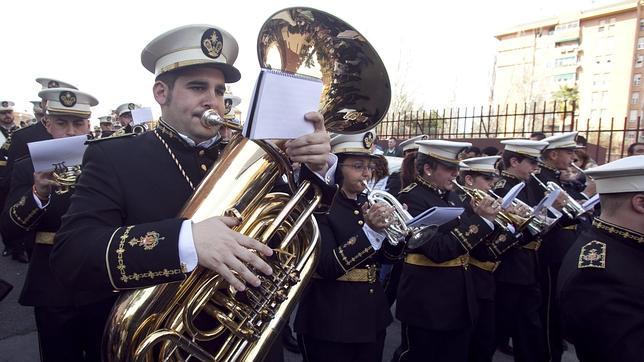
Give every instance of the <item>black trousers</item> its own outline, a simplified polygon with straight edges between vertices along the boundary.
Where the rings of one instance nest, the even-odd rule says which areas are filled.
[[[513,349],[516,362],[532,361],[539,362],[546,360],[544,335],[544,331],[539,314],[539,310],[541,305],[541,294],[539,285],[519,285],[497,282],[496,289],[496,320],[500,330],[508,331],[513,341]]]
[[[101,361],[101,345],[104,328],[115,299],[110,298],[100,302],[83,306],[72,306],[58,307],[36,306],[34,309],[40,348],[41,361],[45,362],[54,361],[64,361],[68,362],[83,361]]]
[[[325,362],[329,361],[340,362],[367,362],[382,361],[382,357],[386,332],[384,328],[377,336],[376,341],[371,343],[343,343],[328,341],[317,339],[307,335],[298,334],[297,338],[303,357],[303,362]]]
[[[563,336],[562,326],[560,318],[561,314],[556,296],[557,286],[557,280],[560,264],[554,264],[544,267],[541,274],[541,284],[543,292],[543,299],[541,311],[541,317],[545,333],[545,340],[547,344],[548,361],[557,362],[561,362],[563,351]]]
[[[468,349],[472,328],[463,329],[451,331],[441,331],[429,330],[412,326],[405,325],[403,333],[408,349],[401,353],[399,361],[404,362],[423,362],[427,361],[438,362],[464,362],[468,360]]]
[[[495,324],[495,302],[491,300],[478,299],[479,314],[470,340],[469,349],[469,362],[491,362],[496,349]]]

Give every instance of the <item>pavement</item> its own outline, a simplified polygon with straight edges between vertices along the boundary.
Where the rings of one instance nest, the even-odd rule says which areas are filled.
[[[0,302],[0,362],[35,362],[39,361],[38,341],[32,307],[26,307],[19,305],[17,301],[20,293],[27,269],[27,264],[16,263],[9,257],[0,257],[0,277],[11,283],[15,287],[6,298]],[[400,324],[397,320],[388,327],[383,356],[383,361],[390,361],[392,356],[400,341]],[[571,344],[569,350],[563,355],[563,362],[574,362],[578,361],[575,356]],[[297,362],[302,361],[302,356],[285,351],[285,362]],[[497,352],[494,358],[494,362],[509,362],[513,361],[512,357]]]

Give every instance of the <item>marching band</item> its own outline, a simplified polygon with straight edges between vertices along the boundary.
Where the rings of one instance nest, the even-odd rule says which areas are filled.
[[[377,192],[366,185],[373,180],[377,156],[372,153],[378,119],[361,129],[342,130],[375,120],[343,103],[361,96],[342,96],[346,74],[336,75],[324,111],[302,114],[314,131],[288,142],[250,142],[235,131],[203,121],[211,111],[238,125],[234,108],[241,99],[226,92],[226,85],[241,79],[235,64],[239,47],[233,35],[214,25],[187,25],[162,34],[147,44],[140,57],[145,68],[156,76],[152,92],[163,113],[157,123],[134,126],[132,111],[141,107],[131,102],[118,105],[113,115],[101,117],[101,132],[87,142],[80,173],[63,193],[56,171],[35,171],[27,144],[89,134],[89,120],[99,100],[64,81],[38,77],[40,101],[34,103],[37,122],[20,130],[13,124],[11,101],[0,101],[0,129],[6,141],[0,150],[1,232],[7,257],[29,264],[19,303],[34,308],[42,361],[156,360],[283,360],[281,332],[293,312],[298,351],[305,361],[382,361],[387,328],[396,317],[403,327],[393,361],[492,361],[496,350],[510,338],[515,361],[560,361],[568,340],[581,361],[641,361],[644,355],[644,155],[634,155],[583,171],[585,183],[569,183],[564,174],[574,169],[577,132],[560,133],[540,140],[506,139],[500,155],[464,158],[472,143],[418,136],[399,144],[404,160]],[[302,33],[314,29],[321,36],[346,25],[335,17],[327,30],[305,22],[331,15],[297,7],[291,15]],[[460,209],[460,216],[424,229],[411,226],[431,209]],[[355,56],[354,50],[327,54],[322,63],[335,64],[335,73],[341,73],[342,56]],[[325,123],[325,111],[342,109],[345,125]],[[595,207],[586,203],[596,192],[601,200]],[[301,199],[311,200],[309,210],[295,203]],[[319,45],[333,44],[326,38]]]

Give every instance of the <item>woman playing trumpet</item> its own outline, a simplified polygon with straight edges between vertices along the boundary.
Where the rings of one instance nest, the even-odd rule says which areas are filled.
[[[298,342],[305,361],[381,361],[387,325],[393,321],[383,289],[378,280],[379,258],[394,259],[402,252],[403,243],[396,247],[385,241],[384,229],[392,223],[392,208],[382,203],[369,205],[364,194],[365,182],[371,178],[375,165],[369,152],[374,135],[370,132],[356,135],[339,135],[331,139],[332,152],[338,156],[338,167],[334,176],[340,189],[327,215],[316,216],[322,237],[320,261],[316,269],[317,273],[300,303],[295,323],[295,329],[298,334]]]

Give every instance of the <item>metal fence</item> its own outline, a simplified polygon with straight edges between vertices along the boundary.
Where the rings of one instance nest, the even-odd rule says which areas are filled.
[[[626,119],[611,118],[579,120],[578,110],[574,102],[545,102],[541,104],[532,104],[460,108],[454,108],[416,112],[390,113],[378,126],[377,133],[382,141],[392,137],[400,141],[417,135],[426,134],[432,139],[456,139],[467,140],[478,146],[500,145],[500,139],[519,138],[526,138],[535,132],[542,132],[547,136],[558,133],[576,130],[588,140],[588,153],[600,164],[623,157],[629,145],[644,138],[644,126],[639,118],[630,122]]]

